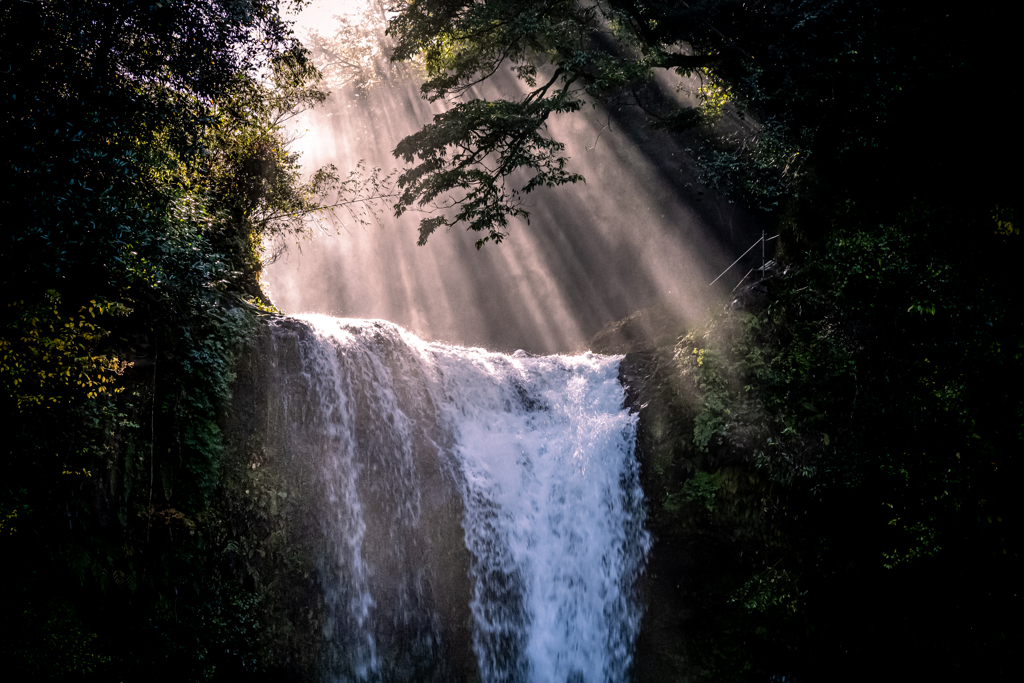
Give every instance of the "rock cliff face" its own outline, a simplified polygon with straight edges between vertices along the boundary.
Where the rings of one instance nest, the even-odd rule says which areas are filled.
[[[703,389],[684,373],[677,354],[682,332],[679,322],[655,309],[646,309],[603,330],[592,342],[597,351],[626,354],[620,365],[619,379],[626,391],[626,405],[638,414],[636,451],[647,508],[647,521],[653,541],[646,571],[639,585],[645,614],[638,641],[634,681],[687,680],[730,680],[741,673],[753,654],[744,650],[743,634],[753,621],[732,599],[750,577],[758,549],[760,482],[751,476],[750,444],[738,441],[702,449],[695,441],[695,428],[703,406]]]
[[[665,510],[665,496],[685,475],[685,462],[694,454],[686,452],[692,444],[693,422],[675,379],[672,343],[656,348],[650,340],[660,332],[656,329],[639,338],[650,343],[631,347],[620,365],[620,381],[627,390],[627,407],[639,414],[636,451],[641,471],[641,480],[648,502],[648,524],[653,541],[647,569],[640,586],[645,611],[637,651],[634,680],[685,680],[691,669],[684,644],[699,606],[693,593],[701,591],[699,575],[712,568],[706,565],[706,540],[698,533],[678,533],[676,516]]]

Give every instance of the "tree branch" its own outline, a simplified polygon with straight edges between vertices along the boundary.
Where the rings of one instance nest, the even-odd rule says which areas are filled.
[[[670,53],[665,55],[659,62],[651,65],[657,68],[679,68],[689,71],[719,65],[725,60],[719,55],[686,55]]]

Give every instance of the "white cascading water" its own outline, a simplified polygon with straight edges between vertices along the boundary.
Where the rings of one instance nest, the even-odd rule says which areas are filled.
[[[464,581],[475,675],[485,682],[592,683],[627,680],[641,615],[634,587],[650,546],[634,449],[637,417],[623,407],[624,392],[617,379],[619,358],[595,355],[534,357],[521,352],[511,355],[425,342],[389,322],[301,316],[312,331],[301,344],[302,371],[319,406],[303,428],[323,430],[325,495],[330,511],[323,523],[331,550],[322,567],[329,619],[325,634],[335,647],[335,680],[422,680],[423,660],[444,657],[452,648],[440,604],[457,592],[423,566],[443,556],[443,532],[426,529],[428,517],[445,504],[430,502],[428,489],[445,480],[460,504],[464,565],[452,560],[453,586]],[[432,667],[434,680],[461,678],[452,668]]]

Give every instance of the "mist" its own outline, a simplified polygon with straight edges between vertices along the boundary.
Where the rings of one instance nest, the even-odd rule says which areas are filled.
[[[342,317],[387,319],[426,339],[499,350],[521,349],[535,354],[581,351],[598,330],[643,308],[656,306],[683,325],[699,317],[740,279],[743,270],[712,287],[708,285],[762,233],[755,216],[697,183],[682,142],[667,133],[645,128],[638,108],[593,108],[550,118],[547,133],[565,144],[570,171],[581,173],[587,182],[536,191],[526,197],[530,221],[512,220],[504,243],[473,247],[479,235],[459,228],[433,234],[425,246],[417,246],[418,212],[395,218],[388,204],[370,226],[347,220],[334,234],[322,234],[291,248],[265,271],[264,279],[273,302],[286,314],[321,313]],[[391,75],[368,87],[348,86],[336,89],[324,105],[302,116],[303,135],[292,144],[308,170],[333,163],[343,175],[360,163],[389,171],[400,165],[391,152],[400,140],[431,120],[444,104],[423,101],[415,78]],[[510,71],[505,68],[463,96],[469,98],[517,97],[523,91]],[[333,28],[324,23],[319,29],[326,34]]]

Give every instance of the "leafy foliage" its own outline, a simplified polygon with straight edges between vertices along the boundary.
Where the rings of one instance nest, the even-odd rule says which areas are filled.
[[[980,84],[983,92],[997,92],[1002,85],[1000,71],[990,65],[1008,63],[1011,42],[996,11],[942,1],[921,9],[862,1],[798,0],[779,2],[709,0],[687,3],[635,0],[584,3],[573,0],[488,1],[414,0],[403,5],[387,27],[395,41],[392,60],[422,59],[427,74],[422,93],[429,100],[448,99],[453,108],[401,143],[395,154],[415,166],[402,177],[397,212],[428,206],[442,215],[422,220],[420,241],[438,227],[461,224],[498,242],[510,216],[523,216],[521,196],[542,185],[574,183],[582,179],[567,169],[560,144],[543,136],[550,114],[577,111],[586,103],[640,106],[657,126],[686,135],[704,182],[766,212],[784,211],[792,198],[822,183],[845,198],[869,188],[880,192],[921,168],[949,164],[936,149],[978,169],[980,174],[955,179],[991,196],[1009,198],[1013,193],[984,137],[961,131],[974,142],[949,148],[924,142],[942,138],[944,123],[921,116],[938,91],[960,78]],[[524,95],[495,101],[465,100],[473,86],[508,68],[518,77]],[[653,82],[658,71],[672,71],[693,88],[697,104],[694,108],[675,107]],[[810,232],[824,229],[814,221],[804,222]]]
[[[566,158],[557,155],[565,146],[536,133],[540,123],[552,112],[575,111],[581,105],[563,89],[549,98],[541,94],[525,108],[506,102],[485,102],[477,100],[459,104],[435,118],[434,122],[399,144],[394,153],[411,163],[418,157],[421,163],[398,176],[397,183],[402,190],[396,212],[399,216],[411,205],[427,205],[453,190],[463,190],[464,197],[442,200],[441,208],[459,208],[453,220],[441,215],[421,220],[418,243],[422,245],[437,228],[464,222],[473,230],[487,230],[489,234],[475,243],[478,249],[487,241],[502,242],[509,218],[530,215],[522,206],[523,196],[540,186],[552,187],[581,180],[582,176],[566,171]],[[535,174],[520,190],[507,188],[505,179],[516,168],[529,168]],[[492,168],[485,159],[493,153],[498,157]]]
[[[879,229],[862,229],[855,209],[819,250],[744,291],[724,310],[648,362],[652,379],[641,415],[648,461],[645,488],[652,501],[652,523],[667,546],[684,548],[712,565],[704,572],[684,563],[659,567],[664,583],[686,584],[695,622],[656,652],[639,655],[645,666],[670,668],[674,653],[688,652],[684,670],[715,681],[753,673],[811,679],[838,666],[861,675],[860,660],[873,652],[918,672],[956,666],[999,678],[1009,671],[1011,653],[1024,634],[1008,626],[1021,559],[1021,519],[1013,502],[1022,442],[1019,417],[1024,407],[1012,388],[1020,381],[1024,337],[1007,273],[1020,252],[1020,240],[987,211],[960,213],[918,207]],[[866,633],[855,625],[863,611],[873,615],[876,626]],[[955,238],[966,230],[977,237],[967,252]],[[668,634],[681,627],[670,622],[659,626]]]
[[[0,258],[5,305],[0,310],[0,408],[14,419],[4,444],[5,484],[0,490],[5,555],[21,557],[13,579],[19,587],[2,613],[7,631],[21,634],[3,646],[8,669],[26,677],[142,677],[158,671],[190,679],[263,671],[292,656],[268,635],[283,618],[281,603],[223,550],[227,543],[277,550],[263,576],[289,565],[267,537],[292,522],[280,516],[252,515],[262,526],[238,524],[240,512],[225,502],[240,485],[227,473],[249,466],[221,429],[240,355],[254,342],[255,319],[266,302],[259,286],[260,268],[288,241],[309,230],[311,218],[344,183],[330,167],[303,183],[296,155],[288,152],[282,124],[297,111],[323,101],[316,70],[280,15],[278,3],[255,0],[105,2],[10,2],[0,6],[4,89],[3,225]],[[48,655],[58,641],[66,656]]]
[[[109,333],[92,321],[100,315],[126,315],[129,311],[121,303],[106,304],[92,300],[74,315],[63,318],[59,310],[60,298],[55,291],[47,292],[49,301],[26,310],[23,302],[13,302],[7,305],[19,311],[16,318],[9,323],[9,330],[0,340],[0,374],[6,382],[5,392],[14,398],[19,409],[29,405],[60,404],[84,390],[86,398],[95,398],[109,388],[126,369],[127,363],[114,356],[91,353]]]
[[[478,100],[458,103],[419,132],[403,140],[394,152],[408,163],[419,162],[400,176],[397,182],[402,191],[395,208],[399,215],[412,206],[426,207],[445,196],[433,209],[443,214],[421,220],[419,243],[423,243],[436,228],[464,223],[468,229],[487,232],[487,236],[477,241],[477,249],[488,241],[501,242],[510,217],[529,217],[522,200],[534,189],[578,182],[583,176],[566,171],[567,159],[560,155],[565,146],[544,136],[541,132],[550,114],[576,112],[583,106],[582,89],[574,86],[586,70],[604,71],[598,82],[609,85],[630,77],[632,71],[620,64],[613,68],[610,54],[597,48],[584,32],[598,28],[599,6],[584,6],[574,2],[486,3],[410,2],[389,25],[388,34],[397,37],[392,59],[398,61],[422,55],[428,78],[421,88],[428,100],[459,97],[507,62],[531,90],[520,99],[489,102]],[[521,170],[531,175],[521,187],[511,176]],[[444,216],[445,209],[458,209],[453,217]],[[543,73],[544,61],[553,67]]]

